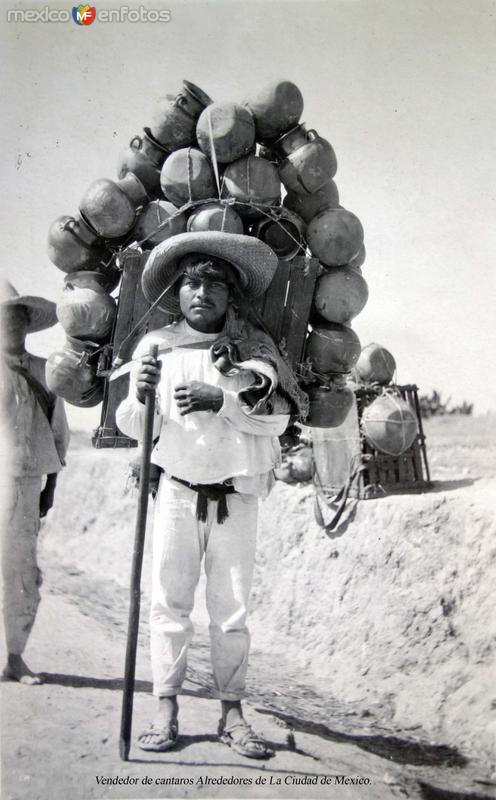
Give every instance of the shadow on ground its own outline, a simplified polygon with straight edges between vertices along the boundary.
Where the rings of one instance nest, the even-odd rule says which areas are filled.
[[[363,736],[335,731],[320,723],[315,723],[310,720],[299,719],[272,709],[257,708],[257,712],[269,714],[280,719],[297,731],[317,735],[324,739],[340,743],[350,743],[366,751],[400,764],[416,766],[438,766],[461,767],[467,766],[468,762],[456,749],[445,745],[433,745],[426,743],[402,739],[398,737],[381,735]]]
[[[423,782],[419,782],[422,800],[490,800],[495,795],[488,795],[460,792],[455,792],[441,788],[435,787]]]
[[[473,485],[482,478],[476,477],[474,478],[469,478],[454,480],[436,480],[432,482],[432,486],[429,490],[430,493],[443,492],[465,488]]]
[[[124,682],[122,678],[102,678],[87,676],[57,673],[40,673],[44,684],[51,685],[56,685],[73,688],[78,688],[99,689],[117,691],[123,691],[124,686]],[[207,688],[193,689],[182,688],[181,695],[193,696],[208,699],[212,699],[212,692]],[[152,682],[143,680],[135,680],[134,692],[152,694]]]
[[[335,731],[323,724],[295,717],[281,712],[273,708],[256,707],[258,713],[269,714],[284,722],[294,730],[315,735],[330,741],[353,744],[366,751],[401,764],[417,766],[438,766],[465,767],[469,762],[456,749],[445,745],[433,745],[419,741],[407,740],[394,736],[381,735],[365,736]],[[123,678],[102,678],[54,673],[43,673],[44,684],[52,684],[74,688],[85,688],[123,691]],[[211,698],[211,693],[207,688],[200,687],[194,690],[188,689],[182,690],[184,695],[206,698]],[[150,694],[152,693],[152,685],[150,681],[136,680],[135,691]],[[191,741],[184,742],[184,747],[196,741],[215,741],[216,737],[207,736],[183,737]],[[289,746],[282,749],[293,749]],[[274,749],[281,749],[279,745]]]

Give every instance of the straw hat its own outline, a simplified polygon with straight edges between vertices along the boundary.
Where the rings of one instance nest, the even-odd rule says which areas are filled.
[[[142,274],[142,286],[145,297],[151,303],[157,299],[180,270],[179,262],[185,256],[192,253],[221,258],[230,264],[237,271],[241,286],[247,298],[255,298],[263,295],[271,282],[278,265],[277,257],[269,246],[255,237],[218,231],[203,231],[178,234],[162,242],[151,251]],[[159,308],[169,313],[177,315],[180,311],[178,301],[171,287],[160,301]]]
[[[51,327],[57,323],[56,310],[56,304],[42,297],[25,295],[21,296],[9,282],[5,281],[1,287],[1,309],[12,306],[23,306],[28,310],[29,316],[28,333],[34,333]]]

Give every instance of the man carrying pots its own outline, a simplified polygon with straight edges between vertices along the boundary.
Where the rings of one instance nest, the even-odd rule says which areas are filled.
[[[36,550],[40,521],[53,505],[57,475],[63,466],[69,440],[69,430],[62,401],[48,391],[45,380],[45,359],[26,352],[25,341],[27,335],[53,326],[57,321],[54,303],[40,297],[19,295],[11,285],[7,283],[1,305],[2,343],[3,426],[8,447],[6,472],[8,484],[3,487],[7,497],[6,506],[3,510],[2,561],[4,601],[3,610],[8,657],[3,673],[4,678],[31,684],[41,684],[41,678],[29,669],[22,656],[35,619],[40,598],[41,573],[37,565]],[[46,475],[44,489],[41,483]]]
[[[211,231],[181,234],[167,239],[152,251],[143,273],[142,288],[150,303],[160,298],[160,308],[178,317],[178,322],[145,335],[135,353],[129,396],[117,410],[117,426],[130,437],[142,438],[146,393],[157,388],[153,435],[156,442],[151,460],[162,472],[155,502],[151,618],[151,652],[154,692],[158,699],[157,714],[153,724],[139,736],[138,743],[143,750],[165,751],[175,747],[178,735],[178,695],[185,677],[188,646],[194,633],[190,618],[203,557],[205,561],[207,610],[210,618],[211,655],[216,693],[222,704],[218,738],[246,757],[265,758],[273,754],[267,743],[255,734],[243,717],[241,703],[244,693],[250,638],[246,623],[254,560],[259,498],[265,499],[273,485],[273,468],[279,463],[279,437],[286,429],[290,416],[305,416],[307,399],[270,337],[255,323],[250,305],[267,290],[277,267],[277,259],[269,247],[255,237]],[[146,354],[151,344],[159,345],[159,361]]]

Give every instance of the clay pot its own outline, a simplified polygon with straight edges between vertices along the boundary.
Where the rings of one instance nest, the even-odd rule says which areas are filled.
[[[195,143],[196,125],[198,119],[204,108],[212,102],[211,98],[196,86],[188,81],[184,81],[182,90],[175,96],[169,94],[160,100],[153,116],[150,128],[152,136],[166,149],[171,152],[188,146]]]
[[[339,205],[339,194],[338,189],[334,181],[330,179],[317,191],[310,194],[298,194],[289,190],[283,201],[283,205],[297,214],[308,224],[318,213],[329,208],[337,208]]]
[[[311,480],[313,471],[313,464],[312,451],[310,447],[303,447],[296,452],[288,456],[291,466],[291,471],[293,479],[298,482],[305,482]]]
[[[55,266],[67,273],[83,269],[93,270],[101,265],[104,258],[107,253],[105,243],[86,223],[80,215],[74,217],[65,215],[60,217],[53,222],[49,230],[47,246],[48,256]]]
[[[239,234],[244,234],[244,229],[243,222],[238,214],[233,208],[225,203],[219,202],[217,203],[208,203],[197,208],[189,217],[187,224],[187,231],[191,232],[215,230]]]
[[[310,411],[305,423],[308,427],[327,428],[332,428],[340,426],[345,420],[354,403],[354,394],[352,390],[343,383],[333,382],[329,386],[313,385],[306,389],[310,402]]]
[[[255,142],[255,125],[251,113],[244,107],[234,103],[225,102],[211,103],[201,114],[197,122],[196,133],[199,146],[203,152],[212,159],[212,144],[218,162],[222,164],[229,163],[250,153]]]
[[[307,241],[312,254],[320,260],[325,266],[343,266],[356,256],[362,247],[364,234],[362,226],[358,218],[346,209],[338,208],[324,210],[311,220],[307,229]]]
[[[364,278],[355,270],[348,267],[343,267],[327,271],[318,278],[314,298],[314,308],[322,318],[328,321],[341,324],[349,324],[353,318],[359,314],[366,304],[368,297],[368,287]]]
[[[163,200],[154,200],[145,207],[140,215],[133,231],[133,236],[146,250],[173,236],[186,231],[186,214],[183,212],[179,213],[177,208],[170,202]]]
[[[245,105],[250,109],[255,121],[257,140],[264,142],[276,139],[298,123],[303,110],[303,97],[297,86],[292,82],[279,80],[268,84],[246,101]]]
[[[356,256],[350,260],[347,266],[351,268],[360,272],[361,274],[361,267],[365,261],[366,257],[366,249],[363,244]]]
[[[68,337],[61,350],[52,353],[47,360],[45,373],[47,385],[50,391],[61,397],[71,404],[80,407],[94,407],[102,401],[104,390],[104,380],[96,376],[96,360],[94,355],[98,345]]]
[[[167,199],[177,207],[181,207],[185,204],[194,201],[209,199],[217,195],[215,176],[209,160],[200,150],[189,147],[174,152],[166,159],[161,172],[161,184],[162,190]]]
[[[95,270],[91,271],[95,276],[95,280],[99,281],[103,289],[109,294],[114,291],[120,282],[122,277],[122,271],[115,267],[113,260],[111,265],[102,266]],[[70,273],[71,277],[74,273]]]
[[[271,247],[279,259],[289,261],[304,250],[304,237],[306,226],[302,219],[286,208],[279,207],[272,210],[270,219],[265,217],[256,222],[251,232]]]
[[[305,354],[310,360],[315,371],[323,374],[336,373],[340,374],[349,372],[355,365],[359,357],[361,349],[359,338],[351,328],[330,322],[325,322],[314,326],[312,331],[307,338]]]
[[[364,435],[371,446],[384,453],[395,456],[401,455],[412,445],[418,433],[418,423],[416,415],[411,406],[402,397],[389,394],[383,394],[366,407],[362,414],[361,427]]]
[[[129,145],[122,153],[118,163],[118,178],[123,178],[129,172],[135,174],[144,186],[149,197],[156,198],[161,197],[160,174],[161,168],[169,152],[153,139],[148,128],[144,128],[143,136],[134,136]]]
[[[337,173],[337,160],[333,149],[329,142],[321,137],[313,130],[306,131],[303,126],[299,126],[287,133],[275,143],[274,148],[287,156],[279,165],[279,174],[282,182],[287,189],[299,194],[310,194],[321,188]]]
[[[286,483],[293,483],[291,475],[291,466],[289,462],[284,462],[281,466],[277,467],[274,471],[274,476],[276,480],[282,481]]]
[[[118,239],[128,234],[135,222],[138,208],[147,201],[147,193],[142,183],[132,172],[128,172],[123,178],[115,182],[108,179],[100,179],[91,184],[81,201],[80,210],[85,219],[98,235],[106,239]]]
[[[260,157],[270,161],[278,166],[283,159],[270,147],[264,145],[258,144],[256,148],[256,155]]]
[[[86,271],[72,273],[65,278],[62,296],[56,308],[57,317],[65,331],[70,336],[82,340],[88,339],[94,342],[101,342],[107,340],[110,335],[117,314],[116,301],[103,288],[105,281],[101,273]]]
[[[88,275],[88,283],[83,284],[89,286],[90,282],[95,283],[105,292],[111,294],[118,285],[122,276],[122,272],[114,266],[104,266],[97,270],[89,271],[83,271],[75,273],[70,273],[68,277],[73,278],[76,274],[79,281],[85,280],[83,275]]]
[[[308,132],[303,124],[300,124],[293,127],[276,140],[271,146],[272,151],[277,153],[280,159],[283,160],[291,154],[297,151],[308,143],[308,133],[317,136],[315,131]]]
[[[356,365],[356,374],[359,381],[366,383],[378,383],[382,385],[389,384],[393,378],[396,368],[396,363],[392,354],[385,348],[378,344],[372,343],[363,348]]]
[[[279,442],[283,453],[293,448],[298,446],[300,443],[300,439],[301,429],[296,427],[295,425],[290,425],[283,434],[279,436]]]
[[[271,206],[278,205],[280,197],[280,182],[276,167],[270,162],[265,159],[252,155],[239,159],[226,167],[223,175],[222,186],[222,198],[233,197],[240,203],[235,208],[244,219],[255,219],[260,216],[259,206],[264,210],[269,210]]]
[[[127,173],[123,178],[119,179],[116,183],[120,190],[124,193],[137,209],[144,205],[149,199],[145,188],[137,176],[132,173]]]
[[[313,460],[311,447],[305,447],[299,446],[292,452],[287,453],[283,458],[283,463],[281,467],[275,470],[275,475],[276,479],[289,483],[307,482],[311,480],[313,472]]]

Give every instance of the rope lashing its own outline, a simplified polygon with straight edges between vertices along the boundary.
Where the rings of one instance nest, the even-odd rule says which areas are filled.
[[[224,227],[228,206],[237,205],[245,206],[256,211],[261,215],[279,225],[288,237],[292,239],[298,246],[302,246],[302,241],[295,238],[281,223],[278,213],[270,213],[263,207],[255,203],[250,202],[238,201],[234,198],[220,199],[221,188],[218,183],[219,193],[219,198],[207,198],[194,201],[191,196],[190,152],[191,148],[188,148],[188,189],[190,200],[169,217],[161,222],[148,236],[136,242],[138,248],[149,239],[165,227],[171,224],[172,220],[189,210],[208,203],[221,203],[225,206],[222,227]],[[117,353],[114,357],[112,367],[116,368],[124,362],[121,356],[122,349],[133,336],[144,324],[159,304],[165,294],[171,289],[179,276],[175,276],[149,308],[142,316],[126,337],[122,340]],[[109,261],[108,266],[119,257],[124,247],[120,251],[116,251]],[[249,163],[248,165],[248,187],[249,185]],[[157,217],[159,217],[159,211],[157,207]]]
[[[122,349],[126,344],[143,325],[157,307],[164,296],[173,286],[180,276],[178,272],[171,280],[145,313],[141,317],[133,328],[122,341],[117,352],[112,361],[112,366],[114,369],[124,363],[121,354]]]
[[[154,236],[162,230],[168,225],[177,217],[197,207],[211,203],[220,203],[224,206],[244,206],[256,211],[262,216],[280,226],[286,235],[296,244],[301,247],[307,242],[303,236],[298,240],[289,230],[281,224],[280,212],[268,212],[265,207],[255,203],[236,200],[235,198],[217,198],[213,197],[199,200],[191,200],[182,206],[173,214],[159,224],[157,228],[148,234],[145,238],[136,241],[136,245],[140,246],[149,240],[150,237]]]
[[[213,166],[214,173],[217,187],[218,194],[219,200],[221,196],[221,191],[219,175],[217,156],[216,152],[212,126],[211,115],[211,111],[210,106],[207,106],[206,112],[207,112],[208,129],[210,144],[210,154]]]
[[[191,184],[192,176],[191,171],[192,167],[191,156],[191,147],[189,147],[187,151],[187,170],[188,192],[189,202],[191,202],[193,198],[192,199]]]
[[[406,428],[405,423],[404,410],[400,404],[394,391],[389,388],[385,388],[377,399],[384,397],[388,397],[396,408],[400,415],[400,419],[382,418],[374,418],[371,422],[384,424],[397,427],[400,426],[401,438],[402,436],[401,452],[403,452],[409,447],[406,435]],[[362,426],[364,433],[373,445],[378,449],[390,456],[397,456],[399,453],[386,449],[382,444],[379,448],[375,439],[368,430],[368,421],[366,418],[362,420]],[[410,404],[407,403],[408,407],[411,408]],[[411,409],[413,414],[413,409]]]

